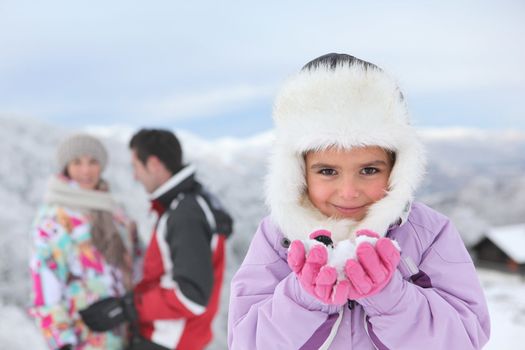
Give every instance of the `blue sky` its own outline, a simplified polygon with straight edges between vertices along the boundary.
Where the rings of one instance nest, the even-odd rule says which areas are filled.
[[[205,137],[248,136],[270,129],[272,100],[280,84],[309,60],[327,52],[345,52],[378,64],[397,78],[408,100],[415,124],[422,127],[474,127],[490,129],[525,129],[525,44],[525,4],[521,1],[372,1],[364,2],[342,1],[191,1],[51,1],[1,0],[0,5],[0,114],[34,118],[73,128],[96,125],[158,126],[186,130]]]

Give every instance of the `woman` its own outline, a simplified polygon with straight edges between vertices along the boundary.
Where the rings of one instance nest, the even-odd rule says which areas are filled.
[[[85,134],[78,134],[65,139],[57,150],[59,173],[50,180],[44,202],[35,219],[33,230],[34,245],[30,266],[33,280],[31,314],[36,320],[46,339],[50,349],[71,349],[84,350],[107,349],[123,349],[127,337],[125,329],[101,333],[92,332],[82,322],[77,312],[100,298],[122,295],[131,288],[141,252],[134,223],[116,206],[105,181],[100,178],[107,162],[107,153],[100,140]]]

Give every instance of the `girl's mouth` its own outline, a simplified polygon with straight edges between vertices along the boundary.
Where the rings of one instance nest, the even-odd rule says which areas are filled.
[[[347,215],[359,212],[360,211],[366,207],[365,205],[354,207],[349,207],[341,206],[333,204],[334,207],[340,212]]]

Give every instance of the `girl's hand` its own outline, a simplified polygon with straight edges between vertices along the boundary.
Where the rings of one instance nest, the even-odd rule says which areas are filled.
[[[358,245],[356,252],[356,258],[347,260],[345,267],[345,273],[350,283],[348,299],[357,299],[374,295],[381,291],[388,283],[391,279],[400,261],[400,255],[399,248],[394,245],[393,241],[388,238],[380,238],[378,234],[369,230],[357,231],[357,235],[364,235],[377,238],[377,242],[373,245],[368,242],[363,242]]]
[[[314,232],[310,236],[311,240],[305,242],[310,248],[306,254],[305,244],[299,240],[293,241],[290,246],[287,260],[290,267],[297,277],[302,287],[309,293],[325,304],[342,305],[347,302],[347,296],[350,290],[350,284],[346,279],[341,281],[337,280],[338,274],[334,267],[327,264],[328,260],[328,249],[332,249],[330,236],[330,232],[323,230]]]

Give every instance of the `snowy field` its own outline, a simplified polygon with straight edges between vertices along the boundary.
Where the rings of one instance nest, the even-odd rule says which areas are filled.
[[[480,269],[479,274],[488,302],[492,328],[491,333],[491,338],[485,349],[500,350],[506,350],[521,349],[525,348],[525,280],[515,275],[509,275],[487,270]]]
[[[525,342],[525,281],[517,276],[481,269],[479,275],[487,297],[491,318],[492,328],[490,341],[484,349],[491,350],[505,350],[522,349]],[[2,322],[0,322],[0,349],[5,350],[46,350],[45,345],[33,323],[25,316],[24,311],[17,307],[0,305],[0,315],[2,315]],[[210,349],[218,350],[227,348],[214,344]],[[225,333],[219,336],[224,337]]]
[[[451,217],[466,243],[472,245],[489,226],[523,223],[525,208],[525,135],[518,133],[491,133],[456,130],[427,131],[422,134],[428,149],[429,166],[427,178],[417,196],[420,200]],[[0,165],[0,245],[3,249],[0,255],[0,350],[44,350],[45,346],[37,330],[25,312],[29,297],[28,257],[31,244],[30,232],[32,219],[41,200],[47,180],[53,171],[53,156],[57,144],[65,135],[65,131],[55,126],[36,122],[30,122],[0,117],[0,153],[4,157]],[[259,222],[266,214],[263,196],[266,161],[273,136],[269,133],[246,139],[226,139],[207,141],[183,132],[178,132],[188,161],[196,165],[199,179],[221,198],[234,217],[234,234],[228,242],[227,252],[228,256],[224,288],[219,313],[214,324],[215,338],[208,350],[226,350],[226,333],[229,280],[240,265],[252,236]],[[479,275],[487,296],[492,320],[492,337],[485,349],[523,349],[525,342],[525,282],[516,276],[480,269]],[[110,184],[114,195],[138,223],[143,240],[148,240],[149,232],[147,216],[148,204],[146,195],[140,185],[133,181],[127,144],[132,129],[120,128],[89,130],[101,137],[110,151],[110,164],[104,176]]]

